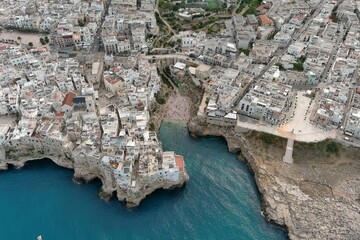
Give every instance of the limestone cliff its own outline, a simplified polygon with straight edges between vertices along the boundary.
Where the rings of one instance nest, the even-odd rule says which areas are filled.
[[[147,187],[130,188],[126,190],[120,189],[115,180],[114,175],[106,171],[95,161],[88,161],[84,158],[79,156],[74,156],[65,149],[60,148],[43,150],[44,149],[36,149],[29,144],[27,145],[8,146],[1,149],[0,170],[4,170],[8,169],[8,165],[11,165],[17,168],[21,168],[29,161],[47,158],[50,159],[59,166],[67,168],[74,169],[74,181],[80,183],[84,182],[89,182],[96,178],[100,179],[102,183],[102,187],[99,195],[105,199],[111,198],[114,192],[117,192],[117,196],[120,201],[124,201],[128,207],[138,206],[141,201],[148,195],[155,191],[157,189],[169,189],[177,187],[181,187],[190,179],[185,168],[184,171],[184,177],[177,181],[170,181],[165,180],[161,182],[155,181]]]
[[[233,128],[226,128],[209,125],[201,118],[194,118],[188,125],[190,133],[194,136],[223,136],[227,141],[230,152],[241,152],[245,160],[250,166],[254,173],[255,180],[262,197],[262,206],[268,220],[287,228],[290,239],[360,239],[360,179],[359,175],[360,163],[358,155],[359,150],[345,149],[343,153],[344,157],[334,155],[308,161],[304,161],[305,154],[300,153],[293,165],[289,165],[280,161],[285,149],[270,145],[266,148],[261,148],[260,139],[249,139],[244,134],[235,132]],[[307,150],[310,155],[312,150]]]
[[[144,186],[140,188],[131,189],[127,189],[126,191],[119,189],[117,189],[117,198],[121,201],[125,201],[128,208],[129,207],[133,207],[138,206],[141,201],[147,196],[149,195],[157,189],[170,189],[174,188],[181,187],[189,180],[189,177],[185,169],[185,177],[178,181],[167,181],[157,182],[148,186]]]

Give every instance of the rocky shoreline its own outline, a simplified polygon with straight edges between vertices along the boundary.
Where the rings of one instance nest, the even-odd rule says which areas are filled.
[[[41,161],[41,159],[49,159],[59,166],[62,167],[74,170],[73,181],[78,184],[88,183],[97,178],[101,180],[102,186],[99,195],[103,200],[108,200],[113,196],[115,191],[119,201],[126,203],[126,206],[130,208],[138,206],[140,202],[157,189],[163,189],[167,190],[175,188],[181,188],[188,182],[189,178],[185,168],[184,177],[178,181],[169,181],[165,180],[161,182],[157,182],[147,187],[132,189],[128,189],[125,191],[119,188],[113,178],[106,174],[104,170],[96,166],[90,166],[84,162],[78,161],[72,158],[67,158],[63,156],[48,155],[34,154],[35,155],[23,157],[19,155],[16,159],[0,159],[0,170],[8,170],[9,165],[13,166],[17,169],[21,169],[28,161]]]
[[[253,172],[256,184],[260,193],[262,201],[262,208],[268,221],[286,228],[290,239],[360,239],[360,204],[359,197],[360,192],[359,165],[355,163],[350,167],[354,170],[344,169],[343,173],[330,181],[326,179],[326,174],[332,174],[329,170],[331,165],[318,165],[313,169],[315,165],[295,163],[291,165],[283,163],[280,157],[284,152],[280,149],[270,149],[266,152],[258,148],[241,133],[236,133],[232,127],[220,127],[206,123],[205,119],[200,117],[194,117],[188,125],[189,131],[193,137],[202,136],[220,136],[227,140],[229,152],[240,153]]]

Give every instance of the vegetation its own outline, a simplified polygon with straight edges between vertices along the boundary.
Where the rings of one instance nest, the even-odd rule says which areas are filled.
[[[303,63],[298,62],[293,64],[293,69],[297,71],[303,71],[304,70]]]
[[[279,31],[275,30],[273,31],[267,36],[267,40],[272,40],[274,37],[278,32]]]
[[[312,159],[313,158],[322,157],[324,156],[329,157],[332,155],[339,156],[342,150],[341,144],[329,139],[318,142],[304,142],[294,141],[294,159],[301,159],[301,161],[307,161],[307,159],[304,159],[304,154],[309,155],[308,157]],[[246,138],[252,139],[256,141],[260,139],[266,146],[278,147],[279,148],[284,149],[286,145],[286,139],[281,137],[266,133],[262,132],[250,131],[244,134]]]
[[[273,144],[280,141],[283,141],[283,138],[270,134],[266,133],[261,133],[259,136],[260,139],[266,144]]]
[[[45,31],[41,31],[37,29],[35,29],[21,28],[10,26],[6,26],[5,29],[10,30],[19,31],[17,32],[32,33],[43,33],[48,34],[51,32]]]
[[[173,11],[174,4],[173,4],[170,2],[162,0],[158,0],[159,2],[158,6],[161,13],[162,12],[175,11],[174,9]]]
[[[205,104],[208,105],[210,98],[208,96],[205,101]]]
[[[78,20],[78,24],[80,27],[84,27],[86,23],[85,20],[84,18],[84,20],[80,19]]]
[[[155,94],[155,98],[157,103],[162,105],[166,103],[166,102],[165,98],[162,97],[157,94],[156,96]]]
[[[299,142],[295,142],[294,147],[294,153],[295,153],[300,150],[300,151],[303,150],[310,151],[314,154],[329,156],[333,154],[337,155],[340,153],[341,149],[341,144],[336,142],[332,140],[327,139],[325,140],[320,142],[312,143]]]
[[[190,52],[189,57],[194,58],[196,58],[196,55],[193,53],[191,53]]]
[[[244,53],[247,57],[248,55],[249,57],[250,49],[247,49],[241,48],[239,50],[240,53]]]
[[[246,138],[253,139],[257,141],[260,139],[264,144],[268,146],[271,145],[283,148],[286,144],[286,139],[278,136],[273,135],[268,133],[262,132],[253,131],[249,131],[244,134]]]
[[[174,29],[179,31],[180,29],[181,31],[181,23],[180,25],[181,20],[180,19],[175,17],[174,13],[173,12],[169,14],[166,14],[166,18],[168,22],[171,26]]]
[[[327,142],[326,147],[326,152],[332,154],[337,154],[339,153],[340,147],[338,143],[331,141],[329,142]]]
[[[203,28],[205,25],[201,20],[200,23],[199,21],[196,25],[192,25],[192,30],[195,30]]]
[[[262,0],[242,0],[240,4],[238,10],[237,8],[236,13],[240,13],[247,5],[248,9],[245,11],[244,15],[253,14],[255,13],[255,9],[260,5],[261,5]]]
[[[166,87],[172,88],[170,89],[174,89],[172,85],[165,76],[161,74],[160,76],[162,81],[168,86]]]
[[[297,62],[293,64],[294,67],[293,68],[294,70],[299,71],[303,71],[304,69],[303,63],[305,62],[306,58],[306,56],[301,56],[297,61]]]
[[[210,11],[214,11],[218,10],[218,2],[215,0],[209,0],[208,3],[207,8],[206,10]]]
[[[332,20],[332,22],[337,23],[338,21],[337,12],[332,12],[331,17],[330,17]]]
[[[220,30],[225,28],[225,27],[223,23],[216,23],[207,28],[206,32],[208,33],[206,34],[213,34],[219,32]]]
[[[343,38],[343,41],[345,41],[348,34],[349,30],[347,30]]]
[[[30,43],[29,41],[28,46],[33,47],[33,43],[31,41]]]
[[[165,76],[172,80],[172,82],[177,86],[175,87],[179,87],[180,83],[180,82],[176,77],[172,76],[171,72],[170,71],[170,67],[168,66],[164,68],[164,72]]]
[[[160,17],[159,13],[157,12],[155,12],[155,16],[157,24],[161,25],[165,25],[165,24],[161,18]]]
[[[280,71],[285,71],[285,69],[281,63],[277,63],[274,65],[278,66]]]
[[[152,122],[150,122],[149,127],[150,132],[151,131],[155,131],[155,124]]]
[[[39,40],[42,45],[45,45],[46,43],[44,39],[42,38],[39,39]]]

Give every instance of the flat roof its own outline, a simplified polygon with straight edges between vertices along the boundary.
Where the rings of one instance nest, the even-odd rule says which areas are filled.
[[[176,63],[174,66],[176,68],[180,69],[181,70],[185,69],[186,65],[185,63],[177,62]]]

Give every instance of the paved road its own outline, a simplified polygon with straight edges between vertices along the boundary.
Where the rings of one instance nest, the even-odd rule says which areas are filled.
[[[111,3],[111,0],[108,0],[105,5],[104,9],[104,13],[98,26],[98,28],[95,35],[94,34],[94,39],[92,44],[90,48],[88,49],[88,53],[100,52],[101,48],[100,50],[101,31],[104,20],[105,22],[105,18],[108,14],[108,10]]]

